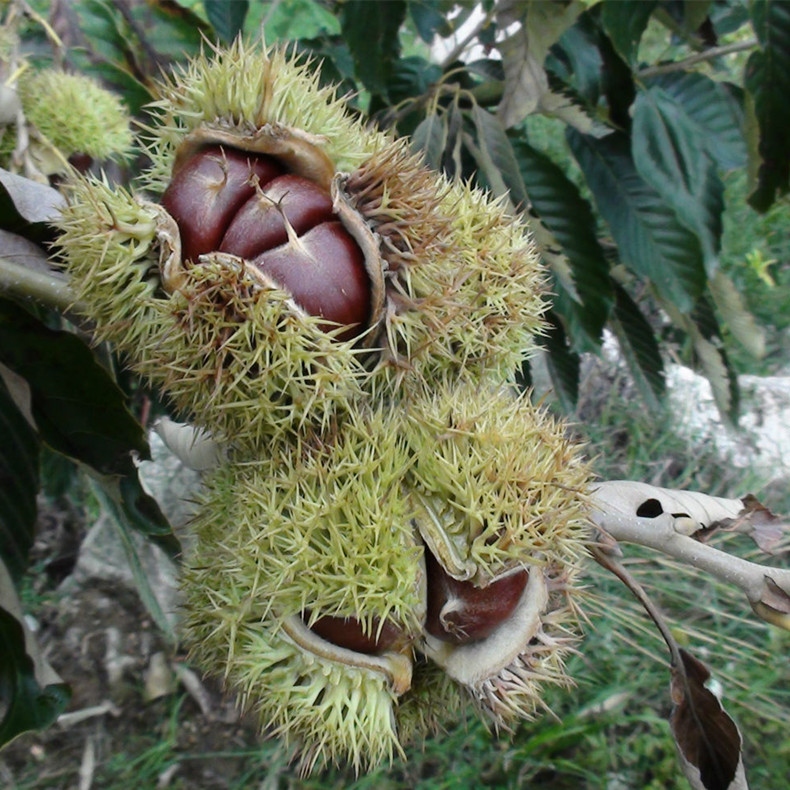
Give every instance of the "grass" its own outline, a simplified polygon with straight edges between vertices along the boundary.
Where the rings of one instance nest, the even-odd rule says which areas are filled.
[[[170,788],[187,788],[351,790],[410,788],[444,790],[459,788],[544,788],[554,790],[686,790],[667,721],[671,708],[666,650],[651,622],[625,588],[613,577],[590,563],[586,579],[589,589],[587,634],[567,669],[578,685],[571,691],[549,690],[545,702],[554,714],[520,725],[512,736],[491,734],[475,719],[407,750],[406,759],[362,777],[335,768],[302,780],[287,763],[285,753],[277,741],[258,742],[249,731],[242,736],[226,725],[205,723],[190,698],[176,694],[145,707],[139,702],[125,723],[106,722],[112,732],[99,743],[93,788],[105,790],[155,790],[171,770]],[[706,663],[723,692],[723,704],[742,729],[746,766],[753,790],[783,787],[790,758],[790,680],[786,660],[790,647],[790,635],[755,621],[748,606],[737,591],[649,553],[627,548],[625,562],[664,610],[680,644]],[[726,497],[758,490],[766,482],[721,463],[710,446],[691,448],[676,433],[670,415],[648,415],[623,382],[615,381],[585,401],[581,431],[602,477],[639,479],[658,485],[694,488]],[[15,790],[73,787],[82,748],[74,748],[70,770],[54,767],[49,772],[32,765]],[[743,538],[732,548],[747,555],[755,552]],[[208,741],[192,736],[207,726],[214,729]],[[789,501],[771,504],[776,509],[789,508]]]

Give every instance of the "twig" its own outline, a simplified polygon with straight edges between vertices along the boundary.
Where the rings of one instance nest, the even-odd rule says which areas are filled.
[[[643,79],[667,73],[684,70],[691,66],[701,62],[714,59],[718,57],[753,48],[759,43],[755,38],[738,42],[707,49],[702,52],[693,55],[683,60],[645,68],[637,72],[636,76]]]
[[[472,40],[476,38],[479,34],[491,21],[497,10],[493,7],[470,32],[464,39],[457,44],[440,63],[440,67],[444,69],[456,60],[469,44]]]
[[[0,293],[6,293],[17,297],[35,300],[46,306],[57,310],[63,313],[80,312],[80,306],[75,303],[75,296],[69,285],[68,280],[64,274],[53,272],[47,272],[18,264],[0,257]]]

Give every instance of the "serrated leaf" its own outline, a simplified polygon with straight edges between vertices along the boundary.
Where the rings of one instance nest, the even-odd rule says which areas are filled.
[[[578,318],[588,335],[595,341],[599,339],[613,304],[613,293],[608,262],[597,237],[595,217],[589,204],[581,195],[575,184],[547,156],[520,140],[513,143],[514,156],[533,209],[552,234],[566,255],[571,265],[576,292],[581,302],[578,312]]]
[[[675,213],[654,189],[638,175],[631,156],[628,137],[618,132],[599,139],[568,130],[568,139],[573,153],[584,173],[600,213],[608,225],[618,248],[621,260],[635,273],[650,280],[661,293],[682,312],[690,312],[706,284],[702,252],[698,238],[678,222]]]
[[[570,348],[565,331],[557,316],[552,312],[548,312],[547,317],[550,327],[543,341],[543,345],[547,352],[547,364],[555,392],[563,409],[568,413],[572,412],[578,399],[580,372],[580,357]]]
[[[441,10],[439,0],[409,0],[409,11],[416,30],[419,36],[424,42],[431,44],[435,36],[446,37],[452,34],[452,30],[447,20],[445,13]]]
[[[750,354],[759,359],[765,355],[765,334],[756,323],[754,317],[747,309],[740,294],[732,280],[721,271],[717,271],[709,281],[709,286],[712,298],[732,334]]]
[[[755,0],[751,5],[752,22],[761,48],[752,53],[746,65],[744,81],[751,109],[759,131],[759,140],[751,146],[750,155],[755,164],[752,169],[756,174],[749,202],[757,211],[765,211],[772,205],[778,195],[785,193],[790,185],[790,148],[787,144],[787,131],[790,125],[790,4],[776,0]]]
[[[639,92],[635,103],[632,133],[632,151],[637,173],[659,193],[666,203],[674,208],[679,221],[693,232],[700,239],[708,275],[712,274],[717,266],[721,241],[724,200],[724,185],[719,177],[713,160],[705,154],[706,140],[699,127],[688,118],[680,104],[657,86]]]
[[[701,139],[707,152],[723,170],[731,170],[743,167],[746,163],[747,153],[743,130],[744,123],[742,101],[736,86],[713,80],[706,75],[695,72],[673,72],[651,78],[647,84],[661,89],[681,106],[689,119],[699,127]]]
[[[436,170],[440,170],[447,139],[447,127],[444,115],[430,114],[422,121],[415,130],[411,138],[411,149],[416,152],[422,151],[427,166]]]
[[[601,9],[601,21],[616,50],[625,61],[631,64],[635,63],[640,40],[646,28],[651,15],[658,4],[656,0],[604,0]]]
[[[128,469],[129,453],[134,451],[148,457],[148,448],[140,426],[125,407],[123,394],[82,341],[73,334],[49,329],[23,310],[10,302],[0,300],[0,361],[26,379],[31,388],[33,415],[42,438],[54,449],[105,474],[112,474]]]
[[[289,2],[276,4],[259,2],[253,3],[250,7],[244,22],[244,29],[247,35],[252,36],[260,34],[265,20],[264,38],[267,44],[278,42],[295,42],[302,39],[314,39],[324,36],[340,36],[340,24],[338,19],[329,8],[314,0],[289,0]]]
[[[519,27],[504,40],[497,45],[502,57],[505,77],[505,86],[498,110],[499,117],[506,128],[516,125],[537,108],[543,96],[549,92],[548,80],[544,67],[544,62],[550,49],[584,10],[584,2],[557,3],[550,0],[529,0],[529,2],[504,6],[497,16],[498,26],[503,30],[521,17]]]
[[[162,512],[156,500],[143,489],[138,475],[135,470],[128,473],[118,479],[118,503],[123,511],[125,522],[141,534],[152,539],[173,558],[182,550],[180,544],[173,532],[170,523]]]
[[[387,81],[400,50],[399,29],[405,19],[407,7],[403,0],[390,0],[384,3],[371,3],[364,0],[348,0],[342,7],[340,15],[342,33],[354,59],[357,77],[373,93],[387,98]]]
[[[573,88],[578,95],[582,97],[588,106],[595,106],[600,95],[603,64],[602,56],[598,46],[598,41],[602,34],[598,27],[594,25],[587,15],[582,15],[578,21],[563,34],[546,60],[546,68],[553,75],[561,79],[563,83]]]
[[[447,136],[445,148],[443,152],[441,170],[451,179],[462,174],[461,150],[463,139],[463,115],[456,101],[450,107],[445,116],[447,120]]]
[[[0,376],[0,560],[4,561],[14,579],[18,581],[24,573],[27,566],[29,551],[33,544],[35,523],[37,514],[36,497],[39,487],[39,442],[34,430],[17,406],[2,376]]]
[[[512,144],[500,120],[493,114],[475,104],[472,108],[471,114],[475,127],[483,169],[490,183],[500,181],[504,188],[493,190],[498,197],[508,191],[515,210],[523,209],[529,202]]]
[[[4,230],[13,232],[23,237],[37,241],[49,238],[52,232],[48,224],[58,216],[61,208],[65,205],[65,199],[60,193],[50,187],[12,173],[0,168],[0,225]]]
[[[721,335],[714,312],[705,298],[700,298],[691,314],[684,314],[677,310],[676,306],[658,296],[659,302],[675,325],[685,331],[692,343],[697,362],[710,385],[717,408],[723,417],[734,422],[737,420],[740,396],[737,376],[730,364],[723,346]]]
[[[659,345],[652,328],[637,305],[620,285],[615,285],[616,299],[611,324],[633,377],[642,396],[651,409],[658,412],[666,392],[666,386],[663,361],[661,355]]]
[[[240,33],[244,26],[245,19],[249,9],[249,0],[204,0],[204,8],[208,19],[218,36],[224,43],[230,43]]]
[[[698,302],[689,319],[690,325],[688,330],[704,374],[710,383],[717,406],[722,415],[736,423],[740,404],[740,392],[737,375],[728,358],[718,321],[710,303],[703,297]]]
[[[67,55],[80,72],[93,74],[110,82],[120,90],[131,111],[136,114],[151,100],[150,87],[153,79],[173,63],[198,53],[206,38],[211,38],[211,28],[191,10],[165,0],[149,0],[143,3],[132,3],[123,9],[107,0],[83,0],[74,5],[75,17],[85,40],[90,49],[72,48]]]
[[[4,606],[0,605],[0,704],[0,709],[5,708],[5,714],[0,722],[0,748],[23,732],[45,728],[53,723],[69,702],[71,694],[67,686],[60,683],[51,683],[42,687],[36,679],[34,663],[26,651],[24,631],[21,624]]]

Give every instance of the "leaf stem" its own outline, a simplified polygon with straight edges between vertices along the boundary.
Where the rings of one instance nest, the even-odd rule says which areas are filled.
[[[745,41],[734,42],[730,44],[710,48],[681,60],[644,68],[636,73],[637,78],[643,79],[677,71],[682,71],[700,62],[711,60],[718,57],[753,48],[759,43],[753,38]]]
[[[69,285],[67,276],[54,271],[48,272],[15,263],[0,257],[0,292],[25,299],[32,300],[65,314],[80,311],[80,306],[76,303],[75,296]]]

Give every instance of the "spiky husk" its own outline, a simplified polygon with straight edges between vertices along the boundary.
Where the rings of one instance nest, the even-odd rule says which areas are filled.
[[[415,458],[407,482],[418,505],[417,523],[424,539],[450,575],[484,586],[513,568],[574,564],[582,554],[589,532],[584,492],[591,473],[578,448],[565,434],[564,427],[529,401],[528,395],[517,396],[505,387],[443,386],[412,395],[405,432]]]
[[[544,698],[546,684],[568,688],[574,685],[565,670],[565,660],[576,648],[580,640],[580,616],[578,600],[584,593],[576,586],[578,568],[571,566],[556,566],[545,571],[549,595],[546,611],[541,614],[539,631],[518,653],[494,674],[473,687],[471,691],[478,706],[496,728],[510,729],[516,721],[533,718],[537,714],[548,711]]]
[[[185,634],[191,646],[190,657],[202,666],[224,672],[227,687],[238,694],[239,706],[255,715],[263,733],[284,738],[306,774],[326,763],[351,763],[358,772],[390,759],[400,750],[396,734],[393,713],[395,694],[383,674],[325,659],[305,651],[271,620],[258,620],[252,615],[224,629],[218,622],[212,631],[212,622],[198,615],[218,605],[236,604],[229,616],[245,603],[237,599],[226,603],[222,594],[208,586],[188,588]]]
[[[582,593],[575,584],[578,570],[575,566],[554,565],[548,568],[531,568],[529,584],[515,611],[486,639],[461,645],[453,645],[426,635],[423,649],[450,677],[465,687],[486,722],[496,729],[510,729],[515,721],[531,718],[546,707],[544,700],[546,685],[572,686],[572,682],[565,671],[564,660],[580,640],[578,600]]]
[[[377,394],[383,382],[387,391],[409,379],[428,381],[446,374],[477,380],[491,375],[507,378],[532,350],[534,335],[543,329],[545,281],[536,252],[523,226],[506,213],[505,204],[466,184],[451,183],[425,167],[403,142],[365,127],[349,115],[333,89],[321,87],[317,75],[280,49],[245,48],[239,41],[230,50],[199,58],[158,88],[160,98],[153,106],[157,125],[149,130],[149,152],[155,165],[143,178],[148,188],[161,191],[167,184],[178,152],[193,136],[220,133],[229,145],[235,134],[242,149],[263,129],[280,129],[326,154],[336,172],[349,172],[343,189],[381,240],[380,251],[389,275],[386,315],[379,333],[382,364],[368,385]]]
[[[468,716],[472,711],[472,698],[467,690],[451,678],[435,664],[423,658],[416,660],[413,668],[412,685],[408,693],[399,698],[395,711],[398,736],[401,743],[405,745],[413,743],[418,744],[426,738],[446,730]]]
[[[401,494],[401,482],[409,460],[404,444],[388,415],[377,413],[367,419],[349,415],[340,428],[271,446],[268,457],[220,470],[209,483],[204,504],[193,528],[198,542],[186,575],[186,586],[213,586],[219,590],[228,585],[263,616],[274,610],[281,617],[309,611],[312,619],[326,615],[358,618],[367,634],[375,631],[375,622],[395,621],[411,634],[419,633],[424,615],[424,575],[421,550],[410,522],[410,501]]]
[[[132,144],[129,114],[119,99],[91,78],[50,69],[29,73],[20,80],[18,91],[27,120],[33,124],[46,139],[67,157],[74,153],[84,153],[100,160],[125,157],[129,154]]]
[[[168,296],[160,286],[159,261],[168,251],[159,237],[161,209],[139,201],[124,189],[114,189],[105,181],[81,180],[72,185],[70,202],[59,222],[62,233],[58,240],[77,298],[96,325],[96,338],[109,341],[130,358],[133,369],[166,392],[182,415],[240,448],[254,447],[283,431],[294,430],[307,423],[327,424],[337,408],[343,408],[360,390],[359,379],[365,374],[352,343],[337,341],[319,327],[321,320],[294,309],[288,293],[263,286],[240,265],[206,256],[200,263],[184,270],[179,290]]]
[[[543,329],[545,277],[526,229],[505,211],[505,204],[466,184],[454,183],[427,169],[403,142],[395,142],[373,156],[348,177],[345,187],[355,205],[381,239],[381,254],[389,266],[387,309],[381,331],[382,364],[370,384],[375,388],[382,377],[391,385],[415,380],[430,384],[447,375],[476,382],[491,376],[505,381],[534,349],[534,336]]]
[[[389,143],[386,136],[364,126],[351,116],[335,88],[321,86],[318,74],[281,49],[265,49],[256,45],[247,47],[238,39],[229,49],[202,55],[158,85],[158,99],[150,106],[157,125],[149,130],[148,149],[154,164],[144,179],[149,188],[162,190],[167,186],[177,149],[189,133],[206,126],[248,134],[268,125],[296,130],[323,150],[338,170],[353,170],[375,151]]]

